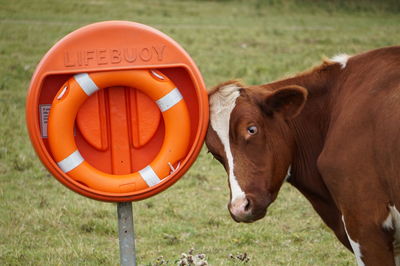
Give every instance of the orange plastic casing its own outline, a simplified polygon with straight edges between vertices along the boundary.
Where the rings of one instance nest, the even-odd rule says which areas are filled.
[[[27,97],[26,110],[27,125],[31,141],[37,154],[42,162],[55,178],[67,187],[80,194],[97,200],[117,202],[141,200],[154,195],[166,189],[178,180],[186,172],[196,159],[203,143],[208,124],[208,97],[201,74],[191,58],[174,40],[162,33],[146,25],[123,21],[109,21],[88,25],[70,33],[52,47],[40,62],[32,78]],[[63,84],[77,73],[91,73],[118,70],[130,70],[132,69],[146,69],[158,71],[169,78],[177,87],[183,96],[188,108],[190,120],[190,133],[189,148],[177,171],[170,175],[162,182],[152,187],[138,191],[114,193],[93,189],[71,178],[58,167],[50,149],[47,136],[47,121],[51,103]],[[113,87],[101,90],[90,96],[81,106],[76,117],[74,130],[75,142],[84,159],[100,171],[115,175],[124,175],[136,172],[150,163],[158,154],[164,139],[165,127],[159,108],[147,95],[135,88],[123,87]]]

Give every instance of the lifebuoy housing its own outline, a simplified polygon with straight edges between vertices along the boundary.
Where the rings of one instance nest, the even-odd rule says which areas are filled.
[[[158,71],[152,70],[120,70],[101,72],[76,74],[62,86],[56,95],[52,103],[48,124],[48,137],[50,149],[54,159],[61,170],[73,179],[91,188],[105,192],[116,193],[132,192],[139,191],[158,184],[173,171],[177,170],[173,166],[187,154],[190,137],[190,118],[186,104],[181,94],[172,81]],[[80,107],[90,95],[98,90],[115,86],[123,86],[137,88],[145,93],[156,102],[162,114],[165,126],[165,134],[163,143],[158,154],[150,164],[137,172],[124,175],[114,175],[103,172],[90,165],[80,154],[74,139],[74,124],[77,113]]]

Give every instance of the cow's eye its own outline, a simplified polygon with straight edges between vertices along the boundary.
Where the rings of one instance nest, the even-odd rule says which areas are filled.
[[[248,134],[253,135],[255,135],[258,131],[257,127],[253,125],[254,126],[249,126],[247,129]]]

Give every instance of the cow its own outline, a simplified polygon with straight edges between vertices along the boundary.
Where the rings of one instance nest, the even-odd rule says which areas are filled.
[[[209,93],[210,121],[206,137],[206,145],[209,151],[224,167],[227,173],[230,190],[229,212],[236,222],[253,222],[264,217],[268,207],[276,198],[282,184],[286,181],[300,191],[308,200],[327,226],[331,228],[342,244],[354,253],[358,265],[400,265],[400,50],[400,46],[382,48],[351,56],[343,54],[325,60],[318,66],[294,76],[263,85],[247,86],[236,80],[229,81],[212,88]]]

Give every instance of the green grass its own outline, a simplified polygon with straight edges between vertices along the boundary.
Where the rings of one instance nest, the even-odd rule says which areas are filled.
[[[240,78],[250,84],[260,84],[302,70],[318,63],[323,56],[332,56],[338,52],[356,53],[381,46],[400,44],[400,19],[398,1],[333,1],[328,3],[296,0],[242,1],[103,1],[58,0],[14,1],[0,0],[0,241],[0,265],[117,265],[119,261],[116,208],[115,204],[99,202],[84,198],[66,189],[46,172],[32,150],[25,127],[24,108],[26,91],[36,65],[47,50],[66,34],[86,24],[106,20],[130,20],[150,25],[170,35],[188,51],[198,65],[208,86],[233,78]],[[354,265],[353,256],[342,247],[300,194],[288,185],[284,186],[277,200],[270,208],[266,218],[253,224],[236,224],[230,217],[226,208],[228,190],[225,172],[218,163],[203,151],[195,164],[176,185],[157,196],[134,204],[137,256],[140,265],[152,265],[161,256],[172,264],[191,248],[206,254],[210,265],[241,265],[241,260],[229,258],[229,253],[234,255],[247,253],[250,258],[248,265]]]

